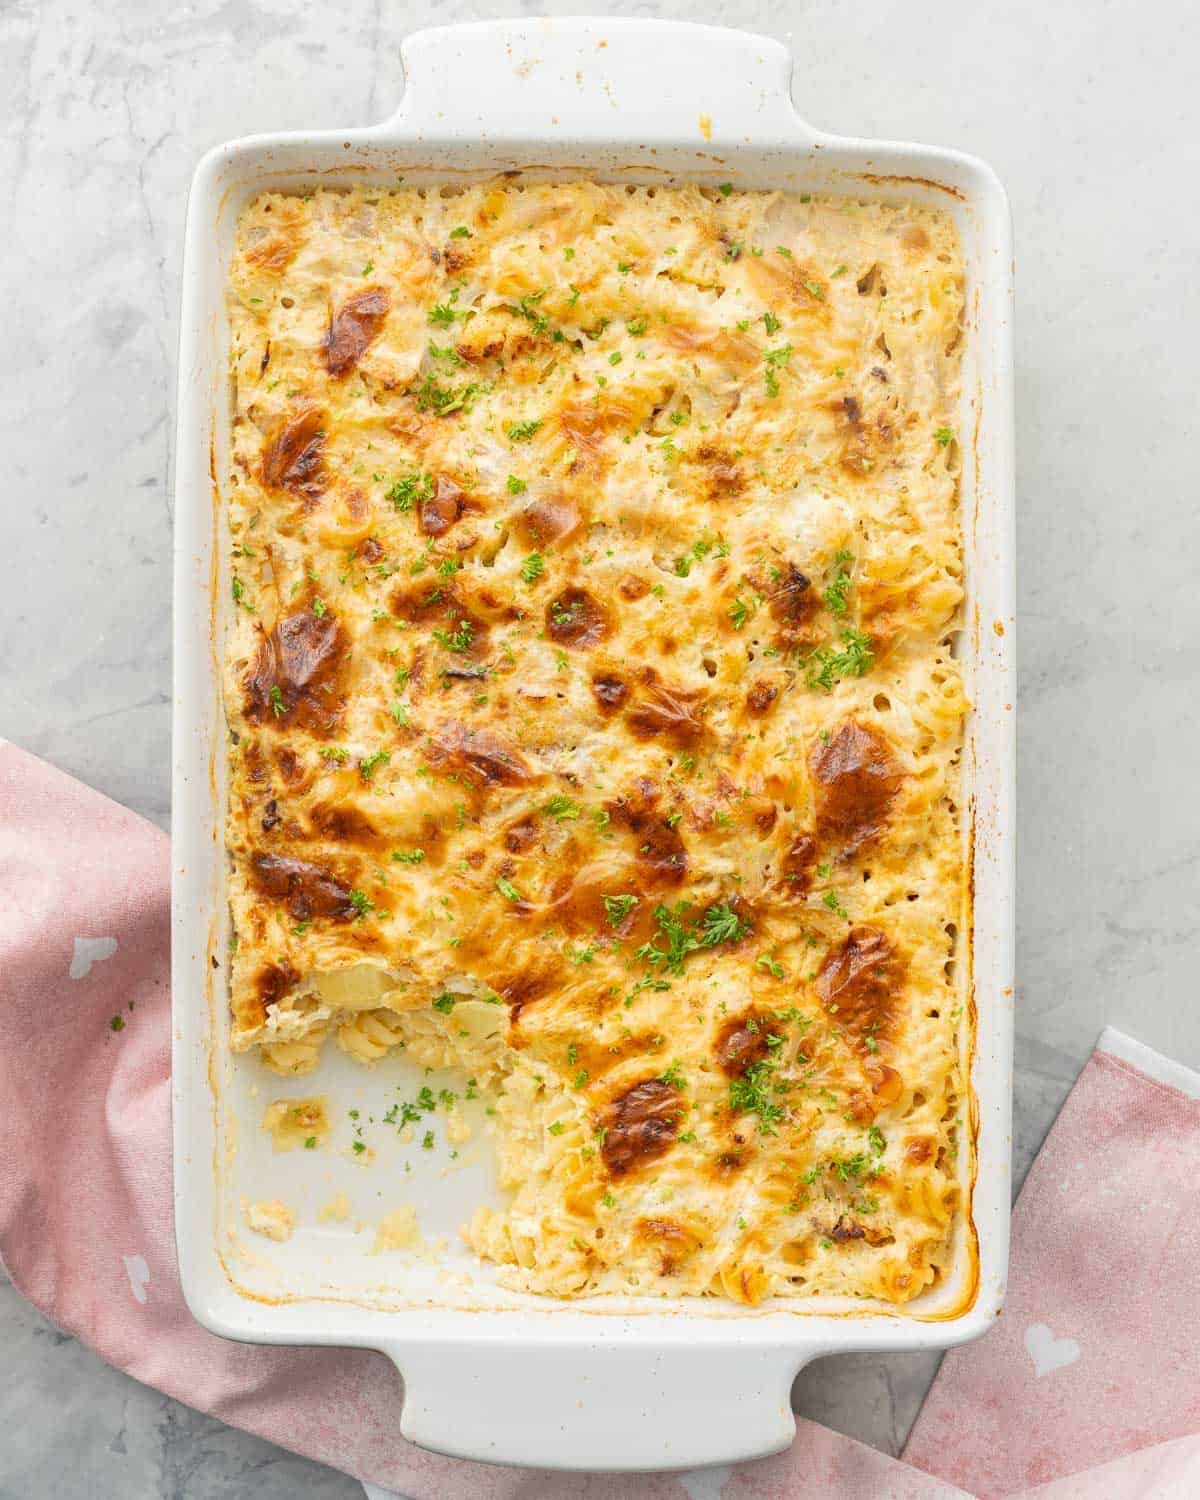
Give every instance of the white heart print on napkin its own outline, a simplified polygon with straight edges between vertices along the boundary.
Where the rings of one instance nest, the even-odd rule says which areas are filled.
[[[690,1500],[722,1500],[725,1485],[732,1473],[732,1468],[729,1464],[698,1469],[680,1475],[680,1480]]]
[[[1029,1326],[1024,1333],[1024,1344],[1034,1366],[1035,1376],[1039,1378],[1071,1365],[1079,1359],[1081,1350],[1077,1341],[1069,1337],[1056,1337],[1048,1325],[1038,1323]]]
[[[147,1300],[147,1288],[150,1281],[150,1271],[145,1258],[139,1254],[127,1255],[122,1258],[133,1296],[139,1304],[145,1304]]]
[[[69,971],[69,977],[73,980],[82,979],[89,973],[94,963],[110,959],[117,951],[117,940],[112,937],[75,937]]]

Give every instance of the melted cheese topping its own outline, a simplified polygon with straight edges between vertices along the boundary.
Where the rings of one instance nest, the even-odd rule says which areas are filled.
[[[457,1065],[494,1095],[506,1208],[480,1208],[465,1233],[514,1285],[562,1297],[608,1291],[760,1298],[838,1292],[902,1302],[930,1286],[949,1263],[964,1086],[953,963],[963,898],[957,774],[965,703],[951,642],[962,594],[955,435],[964,274],[950,218],[910,204],[580,183],[261,196],[243,212],[231,276],[235,410],[229,516],[236,618],[226,650],[232,769],[233,1042],[284,1075],[309,1072],[328,1038],[368,1065],[400,1046],[429,1066]]]

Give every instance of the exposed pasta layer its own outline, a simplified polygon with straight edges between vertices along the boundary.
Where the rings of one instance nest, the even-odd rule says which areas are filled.
[[[960,1195],[956,1125],[965,1101],[953,964],[963,880],[957,785],[965,699],[950,643],[962,595],[956,439],[964,271],[950,218],[910,204],[580,183],[261,196],[242,213],[231,279],[235,414],[229,512],[236,619],[228,640],[226,693],[232,741],[233,1042],[284,1075],[310,1072],[328,1038],[368,1064],[399,1047],[428,1065],[457,1065],[495,1093],[505,1209],[480,1208],[465,1232],[515,1285],[563,1297],[606,1291],[761,1298],[843,1292],[903,1303],[933,1283],[947,1264]]]

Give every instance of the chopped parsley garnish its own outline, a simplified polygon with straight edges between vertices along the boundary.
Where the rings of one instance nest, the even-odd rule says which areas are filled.
[[[580,817],[581,809],[579,805],[567,796],[560,794],[556,794],[545,804],[542,810],[552,816],[559,822],[575,820]]]
[[[311,604],[311,610],[314,616],[318,619],[323,618],[327,612],[327,607],[321,598],[314,597]]]
[[[456,997],[448,992],[442,992],[431,1002],[433,1009],[443,1014],[448,1014],[452,1012],[457,1002]]]
[[[647,332],[648,326],[648,319],[644,316],[639,316],[632,319],[627,319],[625,325],[627,332],[633,336],[638,337],[643,335]]]
[[[510,474],[507,479],[506,486],[508,493],[515,496],[525,493],[528,487],[526,481],[514,475]]]
[[[431,632],[434,640],[450,651],[462,653],[467,651],[471,647],[474,627],[470,618],[464,618],[457,629],[452,634],[442,629],[436,629]]]
[[[678,1090],[682,1090],[686,1085],[686,1081],[683,1075],[681,1062],[675,1060],[660,1076],[661,1081],[668,1084]]]
[[[615,928],[619,926],[638,903],[638,898],[630,893],[616,896],[604,895],[603,900],[610,925]]]
[[[535,551],[526,556],[521,565],[521,576],[526,583],[532,583],[542,576],[544,569],[544,558],[540,552]]]
[[[755,603],[745,601],[739,593],[730,609],[729,617],[734,630],[740,631],[754,612],[756,608]]]
[[[860,631],[850,629],[842,633],[840,651],[829,647],[816,650],[804,662],[806,683],[809,688],[830,692],[840,679],[850,676],[862,677],[872,668],[874,660],[869,638]]]
[[[232,579],[231,586],[231,591],[235,604],[242,606],[250,613],[254,612],[253,607],[250,602],[246,599],[244,585],[241,579],[235,575]]]
[[[760,1133],[764,1135],[776,1135],[775,1125],[784,1115],[784,1110],[771,1096],[768,1090],[775,1068],[774,1061],[769,1056],[753,1064],[742,1076],[731,1079],[729,1087],[729,1110],[735,1114],[751,1113],[757,1116]]]
[[[562,1121],[554,1121],[548,1127],[549,1133],[556,1136],[562,1135],[566,1127]]]
[[[460,288],[454,288],[446,302],[441,304],[435,304],[428,314],[428,320],[431,326],[451,326],[458,320],[465,318],[469,313],[465,310],[461,310],[456,307],[460,293]]]
[[[851,585],[851,575],[847,565],[853,562],[853,554],[843,550],[836,554],[834,560],[836,570],[833,580],[823,596],[825,604],[830,611],[839,615],[846,613],[848,596]]]
[[[426,856],[423,849],[418,848],[410,851],[392,851],[391,856],[392,861],[400,863],[415,865],[423,862]]]
[[[524,899],[522,895],[512,882],[505,878],[497,878],[496,883],[496,889],[508,901],[514,903],[521,903]]]
[[[114,1032],[119,1032],[123,1030],[125,1026],[124,1018],[119,1014],[114,1014],[110,1021],[110,1029]]]
[[[326,746],[319,749],[319,754],[325,759],[339,764],[344,762],[348,757],[348,753],[344,748],[337,746]]]
[[[349,899],[351,905],[356,913],[355,920],[361,921],[371,912],[377,909],[365,892],[356,889],[350,892]]]
[[[358,768],[363,781],[370,781],[376,767],[390,762],[391,756],[390,751],[380,750],[367,757],[360,759]]]
[[[772,957],[766,954],[762,954],[757,959],[754,967],[768,971],[776,980],[785,978],[785,972],[781,964]]]
[[[539,335],[546,332],[549,326],[548,319],[539,311],[537,306],[546,295],[546,289],[544,288],[536,292],[528,294],[522,297],[517,305],[509,305],[507,309],[515,315],[523,318],[531,324],[534,334]]]
[[[781,321],[770,309],[762,314],[762,319],[767,336],[773,336],[782,326]]]
[[[304,1149],[311,1150],[316,1149],[317,1143],[317,1138],[314,1136],[309,1136],[304,1141]]]
[[[472,234],[468,227],[464,225],[460,225],[451,231],[450,238],[471,238]]]
[[[728,182],[718,184],[718,190],[722,196],[728,197],[733,193],[733,184]]]
[[[750,931],[750,924],[742,921],[726,902],[708,907],[700,923],[689,927],[684,921],[687,911],[686,903],[681,903],[672,909],[660,904],[655,911],[655,920],[667,943],[665,951],[651,943],[642,944],[635,956],[652,965],[663,964],[674,973],[681,973],[685,958],[692,952],[740,940]]]
[[[460,387],[442,386],[431,371],[416,390],[418,412],[432,410],[439,415],[448,415],[460,409],[469,409],[472,399],[480,389],[478,382],[472,382]]]
[[[541,427],[543,421],[535,418],[511,423],[507,430],[507,436],[512,442],[526,441],[532,438]]]
[[[434,491],[434,482],[431,474],[427,472],[416,472],[397,478],[385,496],[394,506],[397,511],[406,512],[413,509],[414,505],[432,498]]]
[[[784,344],[775,349],[764,351],[764,376],[766,393],[773,398],[779,394],[778,370],[787,365],[792,349],[791,344]]]
[[[282,717],[289,711],[284,701],[281,689],[278,685],[272,685],[269,694],[269,698],[273,712],[276,717]]]
[[[947,428],[939,428],[935,434],[935,438],[938,444],[943,448],[948,447],[953,440],[953,433],[951,429]]]

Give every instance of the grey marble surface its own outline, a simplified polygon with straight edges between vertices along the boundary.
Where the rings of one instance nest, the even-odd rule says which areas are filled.
[[[1017,228],[1021,754],[1017,1158],[1023,1172],[1105,1021],[1195,1065],[1200,1063],[1200,1013],[1191,963],[1200,924],[1200,864],[1195,795],[1200,592],[1191,581],[1200,540],[1193,340],[1200,325],[1195,181],[1200,167],[1200,14],[1174,0],[962,5],[959,0],[810,0],[605,6],[592,11],[669,15],[744,25],[788,40],[799,59],[796,99],[809,119],[835,131],[951,143],[989,158],[1010,188]],[[0,535],[7,567],[0,621],[0,732],[165,826],[169,794],[171,423],[182,222],[189,173],[203,149],[231,136],[284,127],[366,123],[387,113],[401,92],[397,39],[418,26],[515,11],[510,3],[397,4],[392,0],[198,0],[183,6],[156,0],[0,0],[0,91],[10,115],[0,147],[7,356],[0,364],[0,420],[7,481]],[[352,1500],[358,1485],[204,1418],[109,1370],[0,1286],[0,1496],[2,1500],[281,1497]],[[859,1356],[816,1363],[797,1382],[797,1409],[893,1452],[901,1445],[933,1369],[928,1358]]]

